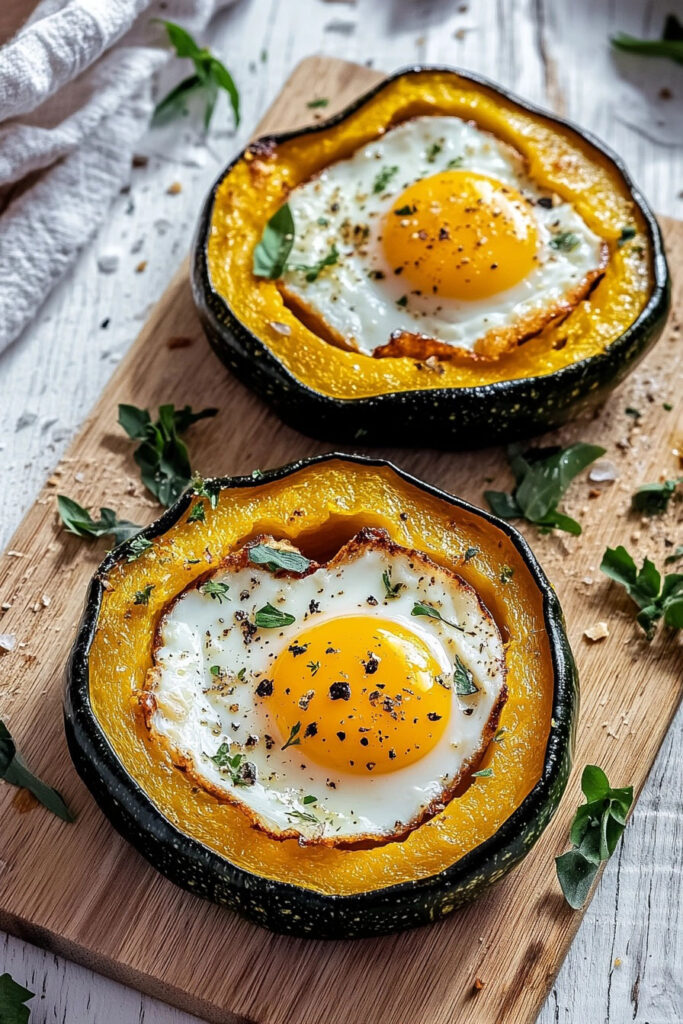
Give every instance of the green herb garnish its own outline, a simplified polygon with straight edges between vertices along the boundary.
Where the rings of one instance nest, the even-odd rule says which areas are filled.
[[[119,404],[118,422],[131,439],[141,442],[135,451],[134,458],[140,469],[142,482],[164,507],[171,505],[190,483],[192,475],[187,448],[179,436],[193,424],[202,419],[215,416],[218,410],[214,408],[207,408],[195,413],[188,404],[182,409],[176,410],[173,404],[161,405],[158,410],[158,419],[153,422],[148,410],[125,404]]]
[[[400,208],[394,210],[395,215],[400,216],[408,216],[416,212],[417,207],[413,203],[413,205],[408,204]]]
[[[205,522],[205,510],[202,502],[196,502],[193,506],[188,516],[187,521],[188,523],[199,522]]]
[[[628,241],[632,240],[636,235],[636,228],[630,225],[622,227],[617,243],[618,248],[620,248]]]
[[[317,818],[309,812],[294,809],[294,810],[286,812],[287,817],[306,822],[316,824],[320,824]]]
[[[655,40],[637,38],[627,34],[621,33],[611,38],[611,43],[613,47],[619,50],[646,56],[664,57],[683,65],[683,25],[674,14],[669,14],[666,19],[661,39]]]
[[[254,624],[260,628],[281,628],[295,623],[295,617],[288,613],[283,612],[268,603],[257,611],[254,616]]]
[[[215,678],[219,677],[223,674],[220,666],[216,665],[212,665],[209,670],[211,675]]]
[[[301,723],[299,720],[291,727],[290,734],[286,742],[280,749],[284,750],[291,746],[300,745],[300,739],[298,735],[301,728]]]
[[[153,115],[152,123],[162,123],[187,111],[186,102],[191,95],[202,94],[204,98],[204,127],[208,131],[220,89],[227,93],[232,108],[236,127],[240,124],[240,100],[239,93],[232,77],[226,67],[205,47],[200,48],[190,34],[180,26],[170,21],[155,18],[165,26],[169,40],[176,52],[177,57],[191,60],[194,66],[194,73],[184,79],[165,96],[156,106]]]
[[[310,109],[314,109],[327,107],[329,103],[329,99],[322,97],[309,101],[306,106]]]
[[[464,161],[464,157],[460,155],[456,157],[449,160],[446,166],[446,170],[452,169],[456,169],[461,167]]]
[[[407,305],[408,299],[407,295],[403,295],[403,296],[396,300],[396,305],[402,307],[406,307]]]
[[[0,1021],[4,1024],[28,1024],[30,1013],[29,1008],[24,1005],[28,999],[33,998],[34,993],[15,982],[8,972],[0,975]]]
[[[382,168],[377,175],[374,181],[373,188],[373,192],[377,194],[384,192],[387,186],[394,176],[398,173],[399,169],[398,165],[393,165],[391,166]]]
[[[191,484],[195,494],[199,497],[203,497],[209,500],[211,508],[215,509],[218,505],[220,494],[220,486],[216,480],[205,480],[199,474],[195,474],[192,479]]]
[[[500,573],[500,581],[505,585],[510,582],[514,575],[514,568],[509,566],[504,566]]]
[[[683,558],[683,545],[679,545],[674,552],[665,558],[664,564],[671,564]]]
[[[210,579],[200,585],[198,589],[201,593],[211,597],[212,600],[217,600],[221,605],[224,598],[228,599],[229,585],[223,582]]]
[[[642,567],[638,570],[633,559],[622,545],[615,549],[607,548],[604,554],[600,568],[605,575],[624,586],[630,596],[640,609],[636,620],[646,634],[648,641],[652,641],[658,620],[663,618],[666,625],[673,629],[683,629],[683,573],[669,573],[663,579],[660,573],[649,559],[645,558]]]
[[[307,663],[307,668],[311,671],[311,675],[314,677],[320,668],[320,661],[312,662]]]
[[[309,805],[317,802],[317,798],[313,795],[307,795],[303,797],[302,802],[305,805]]]
[[[444,618],[438,610],[432,606],[421,602],[416,602],[411,612],[411,616],[427,616],[439,620],[452,627],[460,631],[464,631],[462,627]]]
[[[134,605],[148,605],[152,590],[155,588],[155,584],[149,584],[141,590],[136,591],[134,597]]]
[[[628,415],[636,420],[641,419],[642,415],[641,411],[633,407],[626,407],[624,411],[626,415]]]
[[[115,512],[108,508],[100,508],[100,520],[94,520],[88,511],[72,499],[64,495],[58,495],[58,511],[65,530],[77,536],[87,538],[96,538],[107,535],[112,535],[115,546],[129,539],[140,531],[143,527],[126,520],[118,520]]]
[[[335,245],[333,244],[328,254],[318,261],[313,264],[298,264],[288,265],[287,269],[291,269],[305,274],[306,281],[311,282],[315,281],[325,267],[335,265],[339,259],[339,253]]]
[[[633,801],[633,786],[612,790],[603,770],[596,765],[587,765],[583,770],[581,787],[587,801],[578,808],[570,830],[570,840],[574,848],[556,858],[556,868],[559,882],[566,900],[573,909],[579,909],[585,902],[601,862],[607,860],[612,854],[625,828],[627,814]]]
[[[211,756],[210,760],[214,762],[219,769],[225,769],[230,777],[232,784],[236,786],[245,786],[250,785],[252,780],[244,776],[244,770],[246,762],[246,758],[244,754],[238,753],[234,755],[230,756],[230,746],[228,742],[223,742],[219,747],[215,755]]]
[[[493,777],[493,768],[487,768],[472,773],[472,778],[483,777]]]
[[[631,503],[633,509],[650,515],[663,514],[667,509],[670,501],[678,485],[683,483],[683,476],[660,483],[652,483],[639,486],[632,496]]]
[[[75,821],[75,815],[69,810],[60,794],[37,777],[29,770],[21,755],[17,752],[16,747],[11,735],[4,722],[0,718],[0,778],[11,785],[29,790],[38,801],[55,815],[64,821],[69,823]]]
[[[433,143],[427,151],[426,157],[428,162],[433,163],[440,152],[443,148],[441,144],[437,143]]]
[[[295,229],[293,217],[289,204],[285,202],[269,220],[264,229],[261,239],[254,250],[252,271],[255,276],[270,279],[276,279],[282,276],[294,241]]]
[[[298,573],[304,573],[310,566],[310,560],[298,552],[286,549],[275,548],[267,545],[260,544],[249,548],[249,559],[252,563],[262,565],[270,571],[275,572],[279,570],[285,570]]]
[[[493,513],[505,519],[524,518],[545,530],[557,528],[578,536],[581,532],[581,525],[570,517],[559,512],[557,508],[558,503],[574,478],[593,461],[606,453],[602,447],[579,442],[565,449],[533,449],[522,454],[520,446],[515,445],[508,448],[508,458],[517,483],[514,493],[487,491],[483,493]]]
[[[473,547],[468,547],[465,553],[464,558],[465,563],[469,561],[473,558],[479,553],[480,549]]]
[[[385,570],[382,575],[383,584],[385,589],[385,595],[386,599],[393,599],[398,598],[400,591],[403,587],[403,583],[391,583],[390,570]]]
[[[146,551],[153,547],[152,542],[146,538],[142,537],[135,537],[130,541],[129,552],[127,558],[127,562],[133,562],[138,558]]]
[[[459,696],[470,696],[479,691],[474,682],[473,674],[462,661],[457,654],[454,675],[455,692]]]
[[[567,252],[573,251],[580,243],[580,239],[574,232],[560,232],[549,241],[550,247],[558,251]]]

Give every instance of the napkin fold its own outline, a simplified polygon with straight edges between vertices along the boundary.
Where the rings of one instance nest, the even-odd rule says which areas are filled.
[[[128,179],[134,147],[147,128],[153,108],[152,76],[170,57],[163,32],[151,20],[157,17],[179,22],[191,32],[202,29],[216,9],[233,0],[43,0],[15,37],[0,49],[0,352],[18,335],[106,217],[110,202]]]

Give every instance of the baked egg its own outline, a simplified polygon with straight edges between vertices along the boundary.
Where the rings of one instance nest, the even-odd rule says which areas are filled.
[[[495,621],[470,584],[418,551],[395,544],[384,530],[364,528],[325,564],[310,561],[288,543],[261,536],[227,557],[216,570],[199,578],[165,609],[158,626],[153,661],[141,703],[152,741],[166,750],[174,764],[216,798],[238,805],[253,825],[277,839],[296,838],[300,843],[347,847],[376,845],[401,838],[440,811],[472,777],[496,731],[506,697],[504,644]]]
[[[419,116],[393,127],[349,157],[333,163],[289,193],[288,200],[294,223],[293,245],[279,284],[286,303],[313,331],[332,343],[372,356],[468,356],[495,358],[541,330],[547,323],[569,313],[590,290],[605,269],[608,245],[590,229],[571,203],[536,185],[523,157],[513,147],[470,122],[454,116]]]

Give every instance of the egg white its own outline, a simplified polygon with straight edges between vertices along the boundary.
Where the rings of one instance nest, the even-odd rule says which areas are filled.
[[[295,225],[294,244],[283,279],[285,295],[293,296],[350,346],[368,355],[388,342],[393,331],[421,334],[457,348],[472,350],[492,330],[509,327],[556,306],[603,264],[603,243],[568,202],[557,202],[549,209],[537,203],[552,197],[526,174],[521,157],[508,146],[472,123],[450,116],[420,116],[387,131],[382,137],[356,151],[350,158],[329,165],[317,177],[293,189],[288,198]],[[381,241],[382,221],[396,199],[409,185],[447,169],[456,158],[459,168],[485,174],[517,189],[529,202],[536,221],[539,242],[538,259],[533,271],[514,287],[478,301],[464,301],[411,293],[409,284],[388,265]],[[324,268],[313,281],[298,266],[311,266],[328,255],[334,246],[339,254],[338,263]],[[569,252],[550,247],[552,238],[568,231],[580,240]],[[380,193],[373,191],[380,170],[399,167]],[[407,299],[406,307],[396,304]]]
[[[163,617],[148,686],[154,698],[148,723],[153,738],[169,752],[173,760],[213,793],[240,804],[258,826],[277,836],[298,836],[302,842],[347,842],[370,837],[390,837],[421,817],[481,754],[490,718],[504,696],[505,674],[504,648],[497,626],[473,590],[460,579],[409,551],[393,546],[390,555],[379,541],[351,543],[332,562],[301,578],[278,575],[251,563],[235,571],[221,569],[211,578],[229,585],[229,594],[220,601],[199,588],[186,590]],[[268,701],[255,699],[256,686],[267,676],[277,655],[290,645],[305,625],[356,614],[400,623],[422,638],[433,653],[446,680],[452,681],[457,654],[472,673],[478,692],[461,698],[451,686],[451,713],[445,731],[434,747],[420,760],[391,773],[362,776],[327,769],[306,757],[305,744],[281,750],[283,743],[268,717]],[[226,743],[231,753],[243,753],[256,772],[251,785],[238,785],[210,759]],[[295,623],[283,628],[251,630],[248,625],[266,602],[295,616]],[[463,632],[437,619],[411,615],[416,602],[429,603]],[[389,568],[392,582],[402,584],[397,598],[387,599],[381,575]],[[211,674],[211,666],[219,666],[220,677]],[[314,804],[303,802],[305,796],[317,798]]]

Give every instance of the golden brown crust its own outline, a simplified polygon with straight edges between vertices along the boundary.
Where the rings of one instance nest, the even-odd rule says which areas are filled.
[[[404,840],[416,829],[442,811],[447,804],[468,785],[498,728],[499,718],[507,698],[507,686],[504,682],[482,733],[481,743],[446,789],[408,823],[402,823],[399,830],[386,837],[369,834],[361,835],[351,841],[322,836],[305,836],[293,829],[274,831],[266,827],[252,810],[231,791],[217,786],[198,772],[193,761],[177,749],[155,728],[153,719],[157,709],[157,699],[154,690],[158,680],[159,670],[155,663],[148,673],[146,690],[137,691],[136,698],[143,720],[152,740],[167,753],[173,765],[218,801],[237,807],[249,821],[251,826],[278,841],[293,839],[304,845],[333,847],[350,850],[371,848]],[[302,578],[322,568],[333,570],[370,550],[381,550],[390,555],[401,554],[420,564],[426,572],[437,571],[447,574],[456,584],[476,597],[482,615],[498,630],[491,614],[475,589],[451,569],[436,564],[428,555],[415,549],[406,549],[392,540],[387,531],[381,528],[364,527],[326,563],[311,562],[307,570],[301,574],[282,569],[277,575],[281,577]],[[159,619],[153,645],[153,659],[159,647],[161,625],[177,601],[189,590],[196,589],[219,571],[237,571],[249,565],[249,550],[258,544],[298,551],[289,541],[278,541],[268,535],[259,535],[241,548],[225,557],[218,565],[197,578],[166,605]],[[507,668],[504,655],[499,664],[505,678]],[[262,571],[260,566],[254,565],[255,571]]]
[[[608,257],[608,246],[604,242],[601,246],[601,257],[599,267],[588,273],[576,287],[553,306],[546,309],[531,312],[511,326],[494,328],[477,341],[472,350],[450,344],[425,335],[403,331],[394,331],[388,344],[378,347],[373,353],[373,358],[404,357],[421,360],[434,356],[442,360],[493,361],[537,335],[550,323],[565,318],[592,290],[603,275]]]

